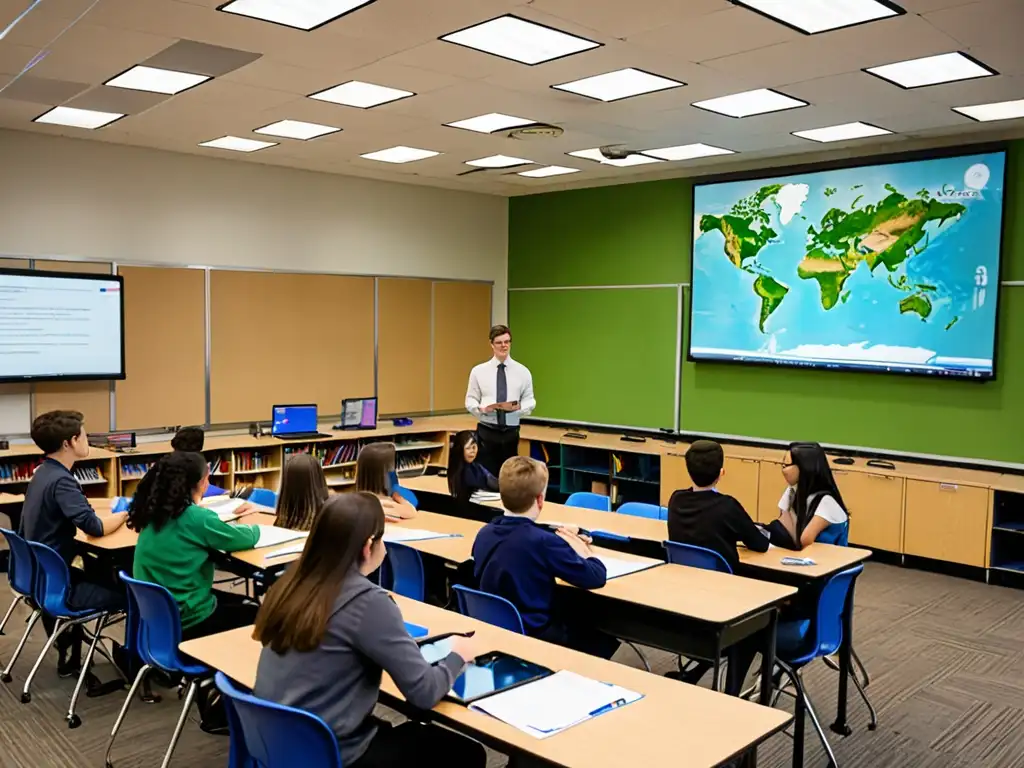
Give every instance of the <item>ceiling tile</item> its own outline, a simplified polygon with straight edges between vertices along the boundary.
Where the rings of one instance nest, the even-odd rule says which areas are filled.
[[[960,41],[961,49],[1002,73],[1024,73],[1024,58],[1021,37],[1024,32],[1024,2],[1020,0],[990,0],[983,5],[959,6],[929,13],[924,18],[931,24]]]
[[[207,44],[191,40],[179,40],[179,41],[142,63],[148,66],[215,77],[223,75],[238,69],[260,58],[262,54]]]
[[[88,89],[90,85],[77,82],[42,78],[26,73],[6,87],[0,94],[0,98],[17,100],[21,101],[53,106],[62,104],[69,99]],[[8,82],[4,76],[0,76],[0,84]],[[107,111],[120,111],[118,110],[103,110]]]
[[[627,38],[646,30],[650,30],[685,20],[693,21],[705,15],[731,7],[729,0],[634,0],[630,2],[597,3],[592,0],[534,0],[530,7],[535,10],[584,25],[605,35],[617,38]]]
[[[753,12],[727,3],[725,9],[690,20],[661,27],[628,38],[628,42],[645,49],[671,53],[694,63],[753,50],[780,43],[806,39],[802,34]]]
[[[113,112],[131,115],[145,111],[170,98],[167,94],[125,89],[101,85],[69,101],[65,106],[98,111]]]

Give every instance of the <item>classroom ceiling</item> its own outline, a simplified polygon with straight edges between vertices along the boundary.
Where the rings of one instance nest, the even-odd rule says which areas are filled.
[[[1024,99],[1024,0],[893,0],[903,14],[810,35],[729,0],[375,0],[310,31],[248,17],[218,9],[222,0],[0,0],[0,126],[235,160],[506,195],[746,167],[774,158],[833,150],[861,152],[924,141],[949,142],[952,136],[1024,135],[1024,118],[979,123],[952,108]],[[532,65],[485,53],[439,38],[507,14],[601,44],[583,52]],[[996,75],[906,90],[863,69],[960,51]],[[609,103],[551,87],[628,67],[686,84]],[[738,154],[693,159],[614,166],[567,154],[607,145],[649,150],[697,143],[728,149]],[[808,105],[740,119],[691,106],[697,102],[767,87]],[[565,131],[560,137],[522,140],[444,125],[491,112],[556,125]],[[103,84],[142,63],[150,67],[211,76],[175,96]],[[410,96],[365,110],[308,97],[351,80],[412,92]],[[58,105],[126,115],[95,130],[33,122]],[[892,131],[890,135],[823,144],[793,134],[857,121]],[[343,129],[307,141],[256,134],[254,130],[286,119]],[[360,157],[399,145],[441,154],[401,165]],[[227,136],[278,143],[248,154],[199,145]],[[498,155],[531,161],[534,165],[474,172],[466,162]],[[342,4],[337,0],[243,0],[245,4],[315,8]],[[517,175],[550,166],[579,169],[571,175],[539,177]],[[764,7],[779,0],[749,0]]]

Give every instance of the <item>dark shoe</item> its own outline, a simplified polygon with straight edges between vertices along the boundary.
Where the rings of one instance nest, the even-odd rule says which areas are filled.
[[[59,678],[65,679],[70,678],[75,678],[80,675],[82,668],[81,658],[74,658],[66,660],[62,658],[58,663],[57,670]]]

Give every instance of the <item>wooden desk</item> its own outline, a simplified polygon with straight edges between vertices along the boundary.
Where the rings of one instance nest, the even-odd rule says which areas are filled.
[[[428,627],[431,633],[474,629],[485,645],[558,670],[565,669],[644,693],[642,700],[546,739],[535,739],[493,718],[445,700],[431,710],[434,719],[506,751],[529,754],[566,768],[621,768],[634,765],[663,766],[680,764],[680,754],[689,768],[712,768],[750,749],[785,727],[792,718],[789,714],[610,662],[509,632],[442,609],[395,596],[406,620]],[[248,687],[254,686],[260,647],[251,637],[250,627],[183,643],[182,651]],[[386,673],[382,685],[382,698],[389,703],[404,701]]]
[[[777,548],[773,548],[764,553],[753,552],[741,546],[738,550],[742,566],[758,570],[757,578],[772,579],[778,576],[795,577],[796,583],[824,578],[870,559],[871,550],[853,547],[843,547],[816,542],[798,552]],[[783,558],[794,556],[812,558],[816,565],[806,566],[798,566],[786,565],[781,562]]]

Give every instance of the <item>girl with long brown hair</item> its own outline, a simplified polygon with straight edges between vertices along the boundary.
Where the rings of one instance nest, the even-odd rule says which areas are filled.
[[[393,442],[376,442],[364,446],[360,451],[357,459],[356,476],[356,490],[371,493],[379,499],[386,516],[399,519],[410,519],[416,517],[417,509],[403,497],[392,482],[396,468],[396,448]]]
[[[317,458],[308,453],[298,453],[288,458],[283,471],[278,496],[275,525],[295,530],[307,531],[311,528],[316,514],[330,495],[321,464]]]

